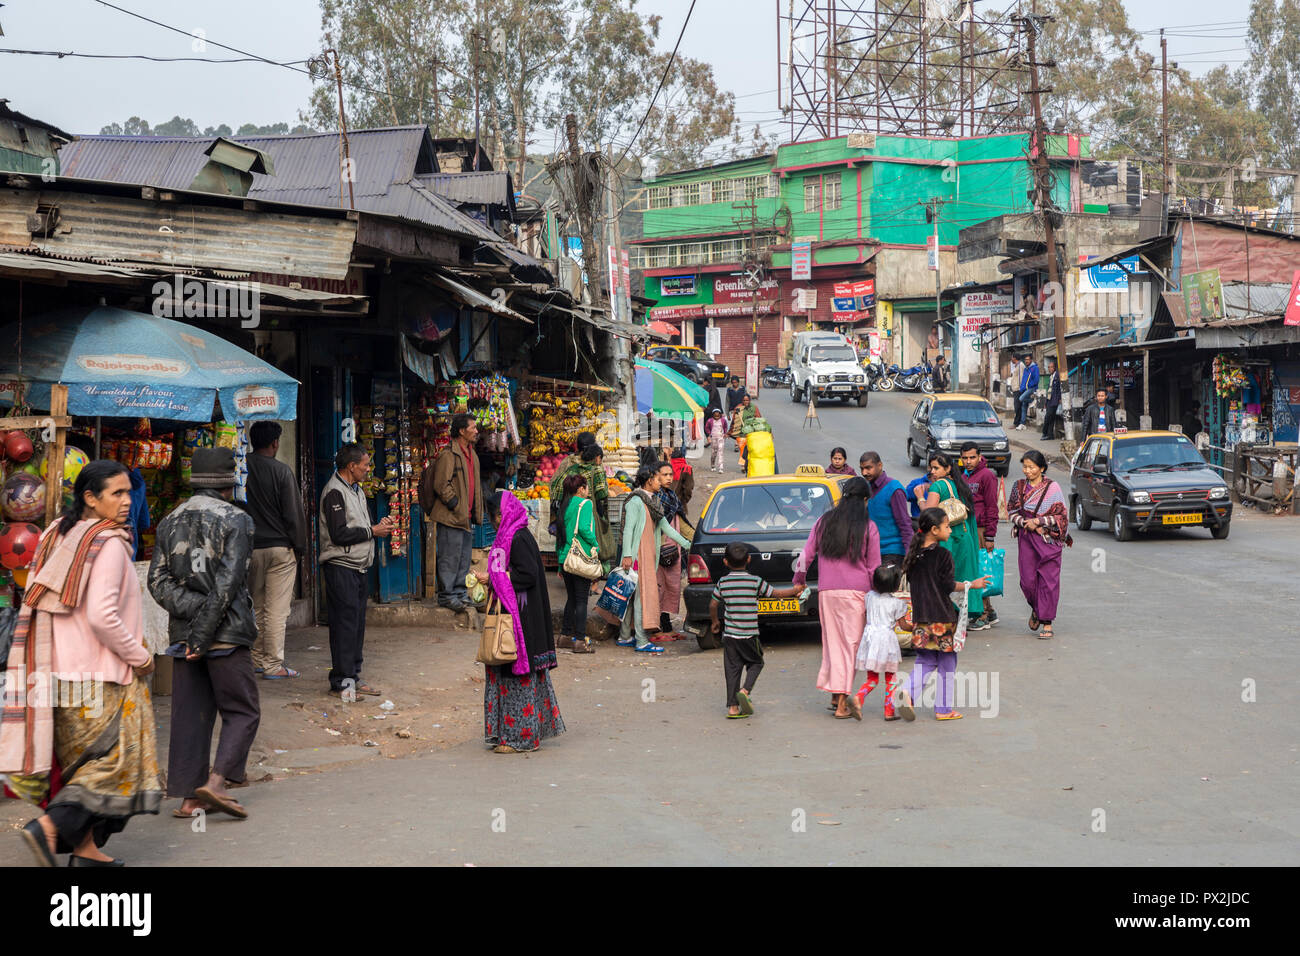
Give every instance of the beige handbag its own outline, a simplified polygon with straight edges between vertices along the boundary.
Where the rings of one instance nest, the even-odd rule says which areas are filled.
[[[494,592],[490,597],[485,612],[485,623],[476,660],[487,665],[496,666],[512,663],[517,659],[516,641],[512,616],[502,610],[500,602]]]
[[[575,527],[568,553],[562,567],[564,572],[589,580],[596,580],[604,577],[602,566],[595,553],[588,554],[581,544],[577,532],[577,525],[581,517],[581,507],[590,502],[584,501],[580,506],[575,521]]]
[[[961,499],[957,496],[955,487],[949,482],[952,492],[952,496],[939,502],[939,506],[948,517],[950,525],[957,525],[966,521],[968,516],[967,510]]]

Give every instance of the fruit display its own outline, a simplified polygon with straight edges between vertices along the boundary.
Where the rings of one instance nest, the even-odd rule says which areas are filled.
[[[540,379],[534,381],[526,399],[528,411],[528,458],[535,460],[549,454],[566,454],[574,450],[578,434],[584,431],[596,432],[608,424],[612,414],[606,408],[599,392],[577,383],[565,383]]]
[[[20,471],[11,475],[0,489],[0,509],[8,520],[19,522],[27,522],[44,518],[46,493],[44,482],[37,476],[24,471]]]
[[[0,565],[7,569],[12,570],[28,567],[35,555],[41,530],[37,525],[23,522],[15,522],[0,525]]]
[[[616,478],[611,477],[607,479],[607,486],[611,496],[619,496],[629,494],[632,490],[628,485]]]

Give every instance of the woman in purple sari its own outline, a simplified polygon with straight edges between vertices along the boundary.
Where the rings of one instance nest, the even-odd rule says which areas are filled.
[[[1046,477],[1047,460],[1039,450],[1029,450],[1021,457],[1025,477],[1016,481],[1008,497],[1007,512],[1013,527],[1012,533],[1018,542],[1018,560],[1021,589],[1031,609],[1029,628],[1039,632],[1040,639],[1051,639],[1059,598],[1062,548],[1073,543],[1068,532],[1068,513],[1064,496],[1058,484]]]
[[[505,612],[513,618],[518,657],[513,664],[485,665],[485,742],[497,753],[517,753],[538,750],[542,740],[562,734],[565,729],[548,671],[557,665],[552,616],[544,568],[538,546],[527,526],[528,513],[514,495],[500,490],[487,500],[489,514],[498,530],[489,555],[489,573],[478,573],[479,579],[489,584]]]

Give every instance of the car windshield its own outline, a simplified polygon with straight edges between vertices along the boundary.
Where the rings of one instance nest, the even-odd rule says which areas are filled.
[[[830,345],[826,346],[812,346],[810,357],[811,362],[826,361],[839,361],[856,362],[856,353],[851,347],[840,345]]]
[[[824,484],[783,482],[774,484],[733,486],[717,492],[700,524],[701,531],[709,533],[776,533],[792,531],[807,532],[832,503],[829,490]]]
[[[1205,461],[1190,440],[1179,436],[1162,436],[1132,440],[1115,440],[1112,470],[1116,472],[1171,470],[1193,467],[1205,467]]]
[[[678,355],[697,360],[706,361],[710,360],[708,354],[697,348],[682,348],[674,350]]]
[[[999,420],[992,407],[986,402],[943,402],[937,403],[931,414],[931,422],[942,425],[967,426],[998,425]]]

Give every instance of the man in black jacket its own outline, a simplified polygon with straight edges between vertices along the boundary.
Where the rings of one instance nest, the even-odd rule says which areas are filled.
[[[159,523],[148,580],[150,593],[170,617],[169,630],[172,644],[167,653],[174,658],[173,689],[167,781],[168,795],[183,798],[181,810],[188,815],[199,809],[216,810],[242,818],[248,813],[226,790],[227,781],[238,783],[245,779],[247,757],[261,719],[250,649],[257,637],[252,602],[246,585],[253,547],[254,527],[252,518],[232,502],[235,479],[235,457],[231,448],[198,449],[193,454],[191,484],[196,493]],[[223,719],[216,757],[209,763],[214,722],[218,710]]]
[[[248,586],[255,607],[258,637],[251,651],[255,670],[264,674],[264,679],[273,680],[299,677],[298,672],[287,666],[284,657],[286,625],[292,600],[299,559],[306,553],[306,529],[305,512],[295,477],[289,466],[277,459],[282,429],[276,421],[257,421],[248,430],[253,453],[247,456],[248,473],[246,510],[253,520],[255,532]]]
[[[1056,423],[1061,401],[1061,392],[1060,379],[1056,359],[1049,356],[1046,360],[1049,380],[1047,402],[1045,408],[1044,419],[1041,437],[1046,440],[1053,440],[1056,436]]]
[[[1110,405],[1108,392],[1105,388],[1101,388],[1096,391],[1094,401],[1089,403],[1085,408],[1084,415],[1084,437],[1099,433],[1112,433],[1115,429],[1116,425],[1114,408]]]

